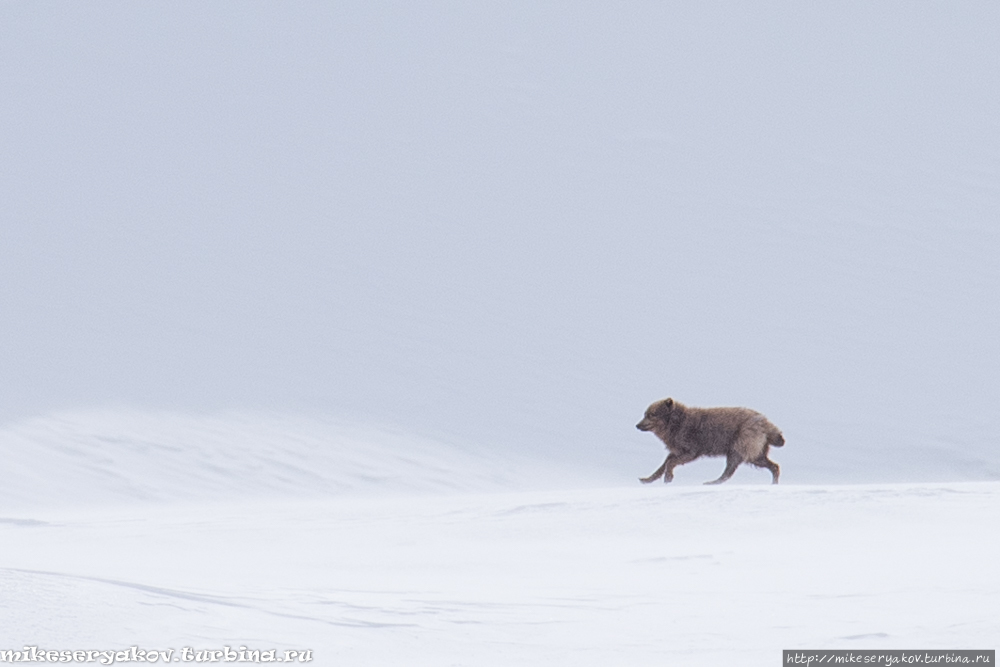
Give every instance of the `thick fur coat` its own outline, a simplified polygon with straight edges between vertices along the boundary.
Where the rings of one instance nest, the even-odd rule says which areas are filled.
[[[770,446],[779,447],[785,445],[781,431],[762,414],[746,408],[691,408],[669,398],[651,404],[636,427],[640,430],[653,432],[665,445],[669,453],[664,462],[652,475],[639,479],[645,484],[663,477],[665,483],[672,480],[675,467],[704,456],[725,456],[727,460],[725,470],[718,479],[705,483],[718,484],[729,479],[740,464],[745,463],[770,470],[773,484],[778,484],[780,467],[767,457]]]

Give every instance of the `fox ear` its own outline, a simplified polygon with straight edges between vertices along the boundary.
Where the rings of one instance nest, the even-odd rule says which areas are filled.
[[[667,409],[672,409],[674,405],[674,402],[672,398],[667,398],[664,402],[665,407],[669,408]]]

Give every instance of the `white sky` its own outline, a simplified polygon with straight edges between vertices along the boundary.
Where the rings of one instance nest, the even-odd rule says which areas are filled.
[[[0,417],[10,420],[60,409],[116,406],[206,411],[239,408],[318,412],[496,446],[612,458],[659,447],[632,427],[648,402],[668,395],[695,405],[743,404],[762,410],[786,431],[785,463],[846,471],[852,456],[919,476],[946,464],[967,477],[1000,476],[997,406],[1000,398],[1000,6],[990,2],[950,3],[543,3],[129,2],[94,3],[2,2],[0,11]]]

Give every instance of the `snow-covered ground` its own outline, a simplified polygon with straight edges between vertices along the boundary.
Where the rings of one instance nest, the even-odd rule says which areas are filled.
[[[303,421],[272,419],[295,436],[243,432],[230,419],[203,420],[132,415],[117,421],[121,430],[86,456],[72,445],[95,437],[66,429],[50,435],[65,451],[41,454],[30,485],[6,486],[0,519],[0,650],[33,645],[48,649],[220,649],[224,646],[311,651],[321,665],[663,665],[777,665],[783,648],[992,648],[999,623],[1000,572],[995,566],[1000,507],[1000,483],[771,486],[763,479],[714,487],[693,486],[693,473],[681,467],[677,486],[606,485],[543,462],[511,462],[493,479],[483,473],[497,462],[486,454],[441,459],[449,447],[415,439],[399,474],[370,471],[399,459],[357,434],[318,456],[316,441],[301,436]],[[266,450],[282,486],[239,466],[260,463]],[[173,453],[135,468],[133,451]],[[104,474],[117,498],[88,493]],[[233,460],[223,465],[211,455],[220,439]],[[40,424],[17,431],[40,447]],[[553,478],[519,477],[518,470],[549,470]],[[54,494],[49,503],[26,503],[43,489]],[[156,492],[175,485],[181,491],[168,503]],[[123,428],[145,423],[146,438]],[[16,451],[8,431],[2,435],[7,451]],[[11,488],[20,489],[22,503],[13,503]],[[75,428],[94,424],[78,414]],[[295,492],[295,477],[309,487]],[[281,464],[303,460],[301,469]]]
[[[66,412],[13,423],[0,430],[6,480],[0,488],[0,508],[34,508],[73,505],[125,505],[156,502],[225,501],[280,497],[309,498],[343,495],[390,494],[396,495],[550,487],[555,464],[514,454],[475,450],[388,430],[299,415],[237,413],[195,416],[175,413],[107,410]],[[586,475],[574,470],[562,473],[561,485],[584,482]]]
[[[1000,3],[961,3],[689,3],[456,2],[108,0],[100,3],[0,3],[0,649],[223,648],[310,650],[319,665],[775,665],[786,647],[989,648],[998,636],[997,520],[1000,509]],[[719,459],[682,466],[673,485],[638,485],[663,459],[663,445],[632,427],[650,402],[670,396],[693,406],[744,405],[761,411],[784,431],[781,486],[769,486],[767,472],[744,468],[722,487],[701,487],[723,469]]]

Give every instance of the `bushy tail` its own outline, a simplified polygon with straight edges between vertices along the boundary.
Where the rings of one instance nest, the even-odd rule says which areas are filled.
[[[776,447],[780,447],[784,445],[785,441],[782,433],[776,429],[768,433],[766,441],[768,445]]]

